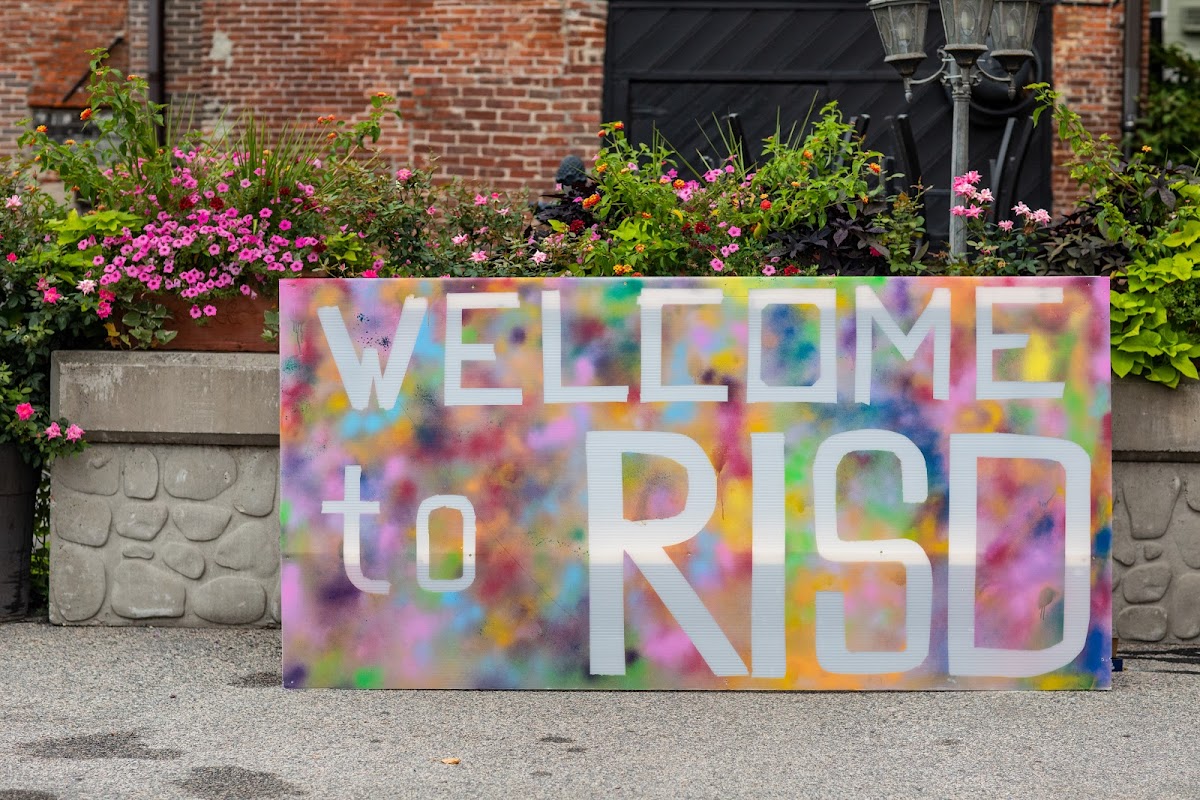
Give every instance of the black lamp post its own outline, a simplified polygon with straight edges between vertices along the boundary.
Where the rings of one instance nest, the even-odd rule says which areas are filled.
[[[868,3],[883,43],[886,63],[892,64],[903,79],[906,98],[911,101],[912,87],[939,79],[950,88],[953,100],[952,175],[963,175],[968,169],[969,106],[972,87],[985,78],[1007,84],[1010,97],[1016,89],[1013,77],[1027,61],[1033,58],[1032,45],[1041,0],[939,0],[946,43],[938,52],[942,65],[933,75],[920,79],[913,78],[917,67],[925,57],[924,40],[930,0],[872,0]],[[950,219],[950,247],[952,256],[965,253],[965,219],[952,213]],[[1005,76],[992,75],[977,64],[979,58],[989,50],[989,33],[991,40],[991,56],[1007,71]],[[962,198],[952,193],[951,208],[962,204]]]

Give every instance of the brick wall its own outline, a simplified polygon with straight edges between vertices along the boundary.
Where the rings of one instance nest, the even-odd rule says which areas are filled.
[[[1125,1],[1113,5],[1053,5],[1054,52],[1053,57],[1054,84],[1066,103],[1081,115],[1086,126],[1094,134],[1106,133],[1120,141],[1123,95],[1123,60]],[[1056,211],[1068,211],[1080,197],[1080,191],[1061,164],[1071,156],[1069,150],[1055,137],[1053,148],[1054,169],[1052,182]],[[1149,23],[1149,4],[1148,0],[1142,4],[1145,12],[1140,31],[1143,41],[1143,95],[1148,71]]]

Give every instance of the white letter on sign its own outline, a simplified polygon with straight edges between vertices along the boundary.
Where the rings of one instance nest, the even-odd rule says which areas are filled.
[[[949,507],[948,649],[950,674],[1020,678],[1046,674],[1069,664],[1085,646],[1090,618],[1091,498],[1091,462],[1085,450],[1073,442],[1046,437],[993,433],[985,434],[956,434],[950,436]],[[1066,480],[1065,505],[1065,569],[1063,589],[1063,640],[1043,650],[1027,651],[976,646],[975,635],[977,548],[978,460],[982,458],[1052,460],[1064,466]]]
[[[405,299],[401,316],[393,338],[394,351],[390,355],[386,372],[382,371],[378,352],[375,348],[365,347],[360,362],[338,306],[319,307],[318,316],[328,345],[340,375],[351,406],[355,410],[366,410],[374,386],[380,409],[389,410],[393,408],[398,397],[427,308],[427,299],[410,296]]]
[[[836,291],[832,289],[771,289],[767,290],[751,290],[748,294],[748,349],[747,402],[798,402],[833,403],[837,402],[836,325]],[[813,305],[819,310],[819,376],[813,384],[808,386],[770,386],[762,379],[762,311],[769,305]]]
[[[462,383],[462,366],[465,361],[494,362],[496,358],[494,343],[466,344],[463,340],[463,309],[499,309],[520,307],[518,295],[514,292],[496,293],[447,293],[446,299],[445,367],[444,380],[445,406],[519,406],[523,403],[521,390],[517,388],[463,388]]]
[[[665,305],[720,305],[724,299],[720,289],[646,289],[642,290],[638,302],[641,307],[641,376],[640,399],[644,402],[727,402],[728,386],[678,385],[662,385],[662,310]]]
[[[696,442],[682,434],[647,431],[590,431],[586,438],[587,482],[588,487],[590,667],[591,674],[625,675],[624,594],[624,557],[627,553],[717,676],[747,675],[747,668],[706,607],[663,548],[691,539],[706,526],[716,507],[716,474],[708,457]],[[631,521],[624,518],[623,472],[622,462],[625,452],[670,458],[686,468],[688,489],[684,510],[672,518]]]
[[[840,592],[820,591],[816,592],[816,651],[819,664],[828,672],[844,674],[881,674],[907,671],[920,665],[928,655],[932,609],[932,567],[926,554],[919,544],[907,539],[844,541],[839,538],[837,527],[837,468],[843,457],[851,452],[872,451],[891,452],[901,460],[902,498],[905,503],[923,503],[928,496],[928,476],[924,456],[912,441],[899,433],[876,429],[864,429],[833,435],[820,445],[814,463],[814,501],[815,535],[818,552],[825,559],[840,563],[868,562],[873,563],[899,562],[904,566],[906,577],[906,648],[900,651],[848,651],[845,640],[844,595]]]
[[[1064,301],[1062,287],[1027,287],[980,287],[976,289],[977,322],[977,359],[976,394],[978,399],[1013,399],[1044,398],[1059,399],[1063,397],[1064,384],[1060,382],[994,381],[993,354],[996,350],[1025,348],[1029,338],[1028,334],[997,334],[993,332],[993,305],[1000,304],[1028,305],[1045,304],[1060,304]]]
[[[561,329],[562,325],[561,294],[558,290],[543,290],[542,295],[542,307],[544,394],[545,403],[627,402],[629,386],[575,386],[563,387],[562,382],[562,344]]]
[[[874,323],[878,325],[884,336],[892,342],[905,360],[911,361],[920,345],[930,333],[934,334],[933,355],[932,396],[938,400],[949,400],[950,350],[951,326],[949,288],[934,289],[927,305],[908,333],[904,334],[874,292],[869,286],[857,286],[856,291],[856,332],[855,403],[870,404]]]
[[[475,576],[476,516],[473,506],[466,497],[459,495],[437,495],[425,499],[418,508],[416,535],[417,563],[417,582],[422,589],[433,592],[458,592],[470,586]],[[458,579],[433,579],[430,575],[430,553],[429,520],[431,512],[438,509],[454,509],[460,513],[462,524],[462,574]]]

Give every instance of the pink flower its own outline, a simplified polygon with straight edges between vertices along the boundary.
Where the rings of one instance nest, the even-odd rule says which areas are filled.
[[[367,269],[362,273],[362,277],[367,278],[377,278],[378,276],[376,269]]]
[[[966,206],[953,206],[950,213],[954,216],[966,217],[968,215]]]
[[[439,210],[433,204],[426,209],[426,213],[430,216],[433,216],[439,213]]]
[[[990,189],[983,189],[978,192],[976,196],[977,201],[983,203],[988,203],[993,201],[993,196]]]
[[[259,217],[262,219],[269,219],[272,215],[272,211],[267,208],[262,208],[259,213]]]
[[[197,305],[193,305],[189,312],[191,317],[194,319],[198,319],[202,316],[202,312],[201,308]]]
[[[29,403],[23,403],[15,406],[15,412],[18,418],[23,421],[28,419],[34,415],[34,407]]]
[[[43,303],[54,304],[60,299],[60,296],[57,287],[50,287],[43,292]]]
[[[111,302],[106,300],[99,302],[97,309],[97,316],[101,319],[107,319],[111,314]]]
[[[292,224],[288,219],[284,219],[279,222],[279,230],[283,231],[291,230]]]
[[[411,178],[413,174],[411,171],[405,168],[400,168],[395,173],[395,177],[399,182],[404,182]]]
[[[17,257],[15,253],[10,253],[5,257],[10,263],[17,261]]]
[[[11,209],[20,208],[22,205],[22,201],[18,195],[13,195],[6,200],[6,208]]]
[[[217,315],[217,310],[215,306],[210,304],[203,307],[203,312],[204,316],[211,317]]]
[[[77,425],[71,424],[68,428],[65,435],[68,441],[77,441],[84,435],[85,431]]]
[[[468,240],[468,236],[465,234],[460,234],[452,237],[452,242],[456,245],[462,245]]]
[[[240,186],[245,189],[251,187],[251,181],[248,179],[242,179],[240,182]]]
[[[531,258],[533,262],[537,264],[541,264],[545,262],[548,258],[548,254],[539,250],[535,252]]]
[[[971,219],[980,217],[983,213],[983,209],[981,206],[971,205],[965,209],[963,216]]]
[[[1013,220],[1003,220],[998,223],[998,227],[1002,230],[1007,232],[1012,230],[1013,226]]]
[[[218,183],[216,188],[218,193],[225,193],[229,191],[229,185],[223,182]]]
[[[965,181],[973,185],[978,184],[981,180],[981,176],[979,172],[974,170],[972,170],[965,173],[962,177]]]
[[[1038,209],[1033,212],[1030,218],[1035,222],[1042,225],[1046,225],[1050,223],[1050,214],[1044,209]]]
[[[1023,202],[1019,202],[1018,204],[1012,207],[1012,211],[1020,215],[1028,217],[1032,213],[1030,208]]]
[[[772,265],[768,264],[762,268],[762,274],[766,276],[773,276],[776,272],[776,268]]]
[[[730,226],[727,231],[730,236],[735,238],[740,236],[742,232],[740,228],[736,226]]]
[[[484,205],[488,202],[488,198],[481,194],[477,194],[474,199],[474,203],[476,206],[480,206]]]
[[[479,250],[471,253],[470,257],[469,257],[472,262],[483,262],[487,260],[487,254],[485,250]]]
[[[721,259],[714,257],[710,262],[710,267],[715,271],[722,271],[724,268],[724,263]]]
[[[104,265],[105,261],[103,255],[98,255],[93,258],[93,265],[98,267]]]
[[[96,285],[96,281],[91,279],[82,279],[77,285],[77,289],[84,295],[90,295],[95,289]]]
[[[45,430],[45,434],[48,439],[53,439],[61,436],[61,429],[57,422],[52,422]]]

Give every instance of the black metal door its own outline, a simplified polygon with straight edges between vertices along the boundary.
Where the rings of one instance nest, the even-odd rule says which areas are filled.
[[[905,102],[901,82],[892,68],[884,64],[880,39],[864,0],[748,0],[744,2],[701,0],[609,0],[604,119],[623,120],[632,139],[646,142],[655,128],[686,157],[714,154],[708,142],[720,142],[718,118],[735,112],[743,123],[750,157],[757,156],[759,142],[780,127],[785,133],[830,100],[837,100],[845,117],[870,114],[866,146],[894,156],[898,149],[885,117],[909,114],[927,193],[927,221],[933,237],[943,238],[948,225],[951,105],[947,91],[937,82],[915,88],[912,104]],[[1009,100],[1003,87],[985,85],[977,88],[972,111],[971,166],[988,176],[988,159],[996,156],[1008,117],[1027,118],[1031,99]],[[1025,159],[1015,197],[1035,207],[1050,207],[1050,125],[1043,120]],[[1049,81],[1050,47],[1049,6],[1042,13],[1036,40],[1039,62],[1024,77]],[[931,54],[918,71],[919,78],[936,70],[936,48],[945,40],[935,3],[930,11],[926,51]]]

